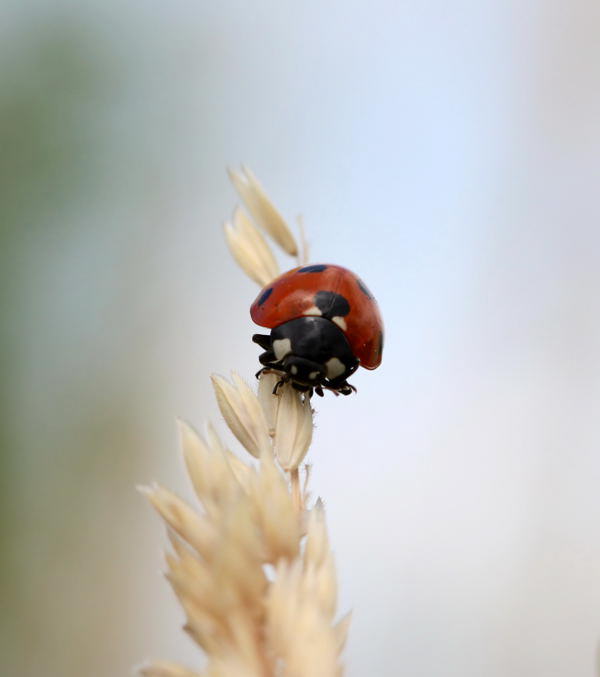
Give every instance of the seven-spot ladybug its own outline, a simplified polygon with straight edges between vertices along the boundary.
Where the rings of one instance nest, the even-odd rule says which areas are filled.
[[[272,329],[270,334],[255,334],[251,339],[266,351],[258,357],[263,367],[258,373],[273,371],[282,375],[274,390],[289,380],[295,389],[312,394],[314,390],[322,397],[324,388],[346,396],[357,389],[345,380],[360,366],[373,370],[381,364],[383,343],[383,325],[376,301],[361,279],[346,268],[330,264],[317,264],[295,268],[280,276],[262,290],[251,307],[251,316],[255,324]]]

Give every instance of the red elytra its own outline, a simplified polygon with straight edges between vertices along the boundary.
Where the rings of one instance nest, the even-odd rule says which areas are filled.
[[[353,272],[343,267],[332,264],[313,264],[295,268],[281,275],[270,284],[263,288],[252,305],[250,311],[252,319],[258,325],[272,329],[287,321],[308,315],[318,314],[333,320],[342,329],[355,356],[363,367],[373,370],[381,364],[383,344],[383,324],[376,300],[361,279]],[[349,307],[348,311],[333,318],[318,309],[314,297],[320,292],[330,292],[344,298]]]

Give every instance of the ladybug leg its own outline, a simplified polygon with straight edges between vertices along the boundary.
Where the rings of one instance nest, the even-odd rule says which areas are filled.
[[[271,338],[269,335],[259,334],[255,334],[252,338],[253,342],[257,343],[265,351],[259,357],[259,362],[266,367],[271,367],[278,366],[278,361],[272,348]]]
[[[300,384],[292,381],[292,385],[295,390],[305,393],[309,391],[312,391],[312,387],[307,385]]]
[[[258,380],[262,374],[269,374],[273,373],[281,376],[281,370],[273,367],[277,366],[271,363],[267,363],[267,366],[262,367],[255,375]]]
[[[347,383],[341,388],[337,391],[344,395],[349,395],[357,392],[357,388],[352,385]]]
[[[275,385],[272,391],[273,395],[277,395],[279,388],[281,388],[285,383],[289,381],[290,377],[286,373]]]
[[[264,334],[254,334],[252,337],[252,341],[258,344],[264,351],[270,352],[272,347],[271,343],[271,339],[270,335]]]
[[[344,380],[339,382],[329,381],[322,386],[338,395],[340,394],[345,395],[349,395],[354,392],[358,392],[357,391],[356,387],[348,383]]]
[[[267,367],[273,367],[277,362],[276,358],[273,352],[269,350],[259,355],[259,362]]]

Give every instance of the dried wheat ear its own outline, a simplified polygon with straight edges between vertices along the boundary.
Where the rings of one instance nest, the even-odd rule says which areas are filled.
[[[178,424],[186,467],[200,505],[196,509],[163,487],[154,486],[141,489],[167,525],[172,551],[167,554],[167,577],[186,614],[185,629],[206,655],[206,665],[200,673],[171,662],[155,662],[140,669],[144,677],[339,677],[344,673],[340,658],[348,629],[349,615],[336,622],[336,573],[320,500],[308,507],[308,467],[302,483],[299,469],[312,441],[313,415],[309,399],[287,384],[274,396],[275,374],[261,374],[257,393],[235,373],[230,380],[214,375],[213,384],[219,408],[230,430],[254,460],[243,461],[225,446],[210,424],[201,436],[183,421]],[[231,253],[245,274],[264,287],[280,273],[277,261],[262,231],[300,263],[307,263],[307,246],[302,232],[300,248],[286,223],[254,175],[247,169],[230,172],[230,177],[245,206],[235,209],[231,223],[225,223],[225,234]]]

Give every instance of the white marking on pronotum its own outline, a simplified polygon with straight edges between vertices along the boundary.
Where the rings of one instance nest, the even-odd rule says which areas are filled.
[[[296,375],[298,373],[298,369],[296,365],[292,365],[290,370],[293,375]]]
[[[344,373],[346,368],[342,362],[338,358],[334,357],[328,360],[325,364],[327,372],[327,376],[329,379],[333,379],[339,376]]]
[[[322,316],[322,312],[317,306],[313,306],[304,311],[303,315],[308,316]]]
[[[315,371],[309,373],[309,379],[312,380],[316,379],[319,373],[320,372]]]
[[[291,342],[292,341],[288,338],[273,340],[272,346],[275,356],[278,361],[282,359],[287,355],[292,352]]]
[[[337,325],[344,331],[347,329],[347,325],[345,319],[341,316],[337,316],[332,318],[332,321]]]

